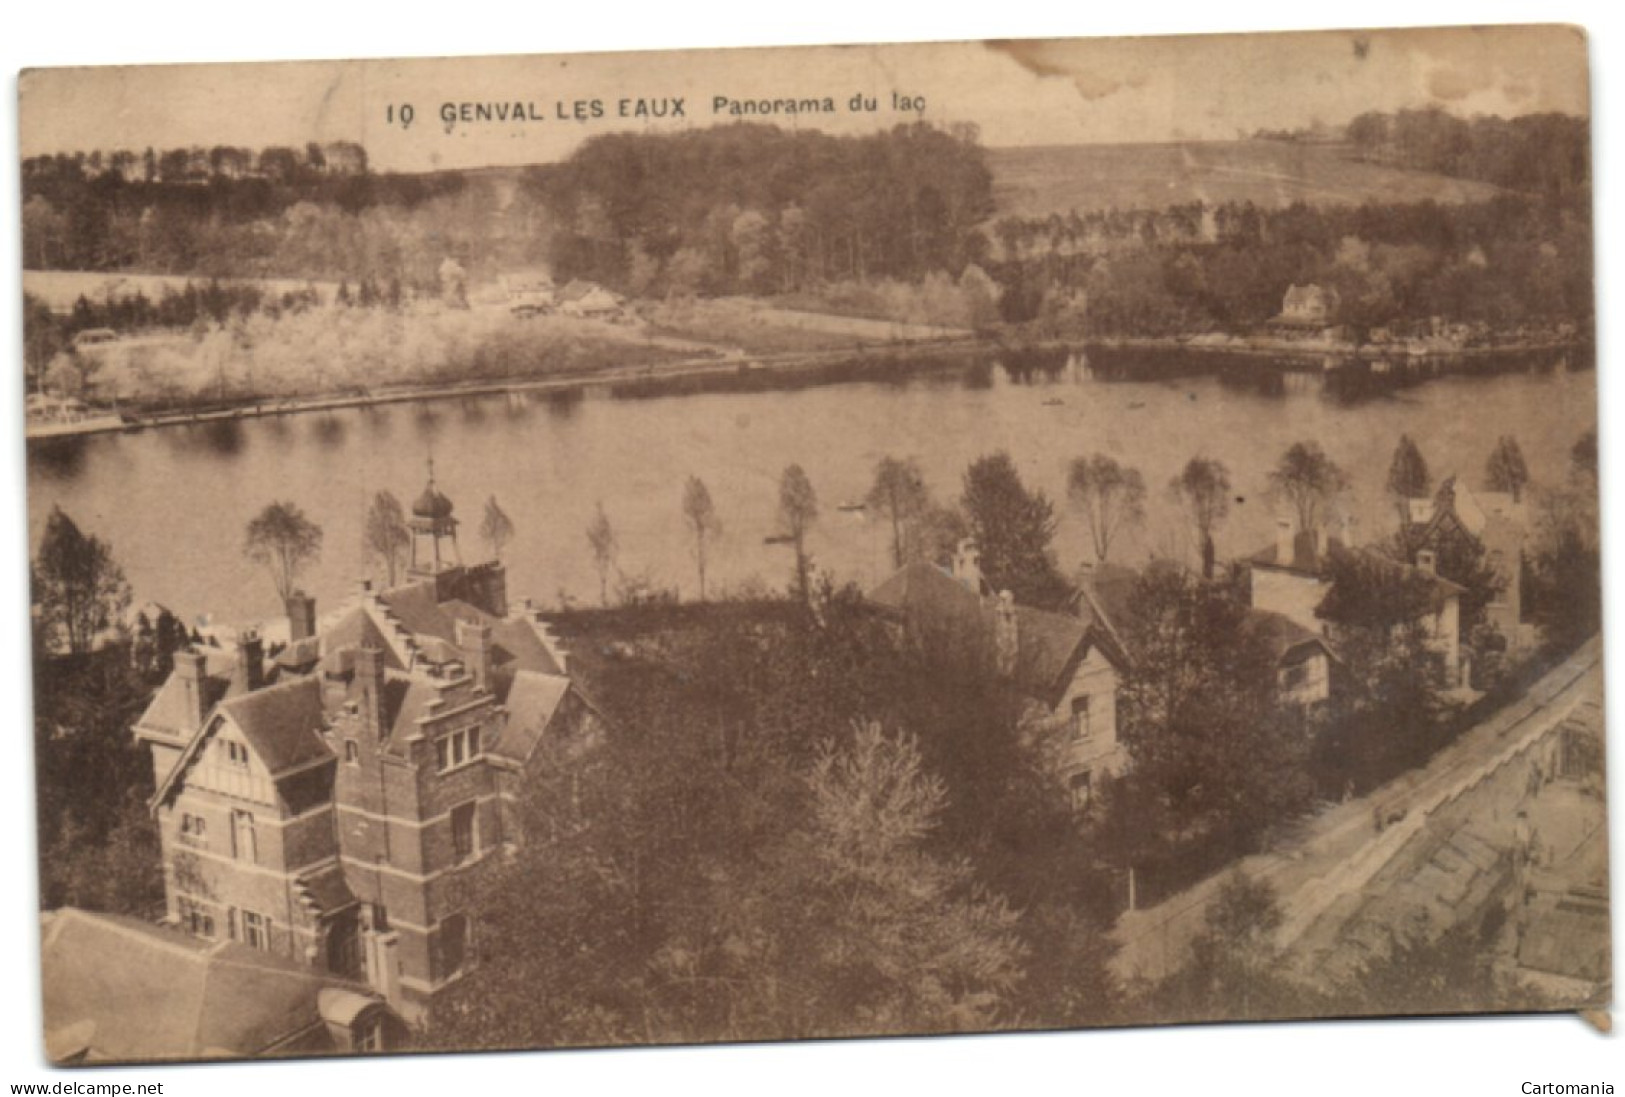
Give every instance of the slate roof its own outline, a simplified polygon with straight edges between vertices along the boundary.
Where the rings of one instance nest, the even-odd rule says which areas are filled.
[[[1017,675],[1024,686],[1044,696],[1063,684],[1094,643],[1099,645],[1121,667],[1124,657],[1097,601],[1087,597],[1079,600],[1076,616],[1016,605]],[[889,614],[909,618],[933,630],[958,631],[990,637],[997,621],[995,604],[982,599],[935,564],[917,560],[897,571],[868,594],[868,600]]]
[[[420,638],[432,637],[456,645],[456,622],[460,620],[487,625],[492,629],[493,667],[514,663],[516,668],[558,674],[563,672],[545,646],[526,622],[497,617],[468,602],[456,599],[436,603],[433,582],[419,582],[392,589],[381,594],[379,598],[408,630]]]
[[[320,681],[306,675],[225,700],[218,708],[241,729],[251,748],[274,777],[332,755],[321,735],[324,719]]]
[[[67,908],[42,915],[42,983],[47,1049],[56,1061],[81,1057],[89,1061],[175,1060],[263,1054],[291,1041],[288,1050],[317,1051],[333,1049],[318,1007],[321,990],[336,987],[371,996],[367,989],[237,943],[206,940],[132,918]]]
[[[528,759],[554,717],[560,710],[571,688],[571,680],[565,677],[532,671],[521,671],[514,675],[507,692],[505,703],[510,712],[510,718],[497,743],[490,748],[491,752],[515,762],[523,762]]]
[[[178,675],[172,672],[162,685],[137,722],[137,726],[144,730],[161,732],[180,739],[187,739],[198,729],[192,724],[185,698],[185,688]],[[205,673],[202,680],[205,716],[232,689],[235,661],[230,653],[205,650]]]

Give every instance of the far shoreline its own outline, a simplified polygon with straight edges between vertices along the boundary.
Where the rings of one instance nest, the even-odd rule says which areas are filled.
[[[1230,359],[1290,372],[1348,368],[1422,370],[1530,355],[1575,353],[1594,345],[1584,337],[1510,341],[1480,346],[1424,347],[1402,344],[1367,344],[1260,336],[1221,336],[1197,333],[1167,336],[1110,336],[1022,341],[991,335],[868,344],[849,344],[822,350],[701,358],[541,378],[515,377],[471,382],[397,386],[367,391],[278,398],[247,398],[216,402],[193,409],[136,416],[107,413],[65,423],[28,424],[24,435],[28,443],[249,418],[316,413],[392,404],[514,394],[565,395],[597,388],[619,389],[628,397],[676,396],[701,391],[705,381],[768,374],[781,376],[835,369],[840,375],[810,382],[813,386],[886,378],[901,360],[913,359],[909,373],[926,373],[964,364],[962,360],[980,354],[996,355],[1013,353],[1190,356],[1210,366]],[[683,381],[700,383],[685,393]]]

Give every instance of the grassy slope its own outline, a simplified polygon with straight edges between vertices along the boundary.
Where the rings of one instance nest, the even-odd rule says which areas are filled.
[[[1259,206],[1278,207],[1299,200],[1312,204],[1357,204],[1365,200],[1411,202],[1429,199],[1451,203],[1488,199],[1498,191],[1489,184],[1353,161],[1341,146],[1246,141],[1178,144],[1069,146],[988,150],[995,181],[996,216],[1040,217],[1077,211],[1160,207],[1202,200],[1211,204],[1250,200]]]

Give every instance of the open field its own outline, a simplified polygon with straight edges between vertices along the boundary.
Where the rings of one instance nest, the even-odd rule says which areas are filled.
[[[1262,141],[1173,144],[1094,145],[988,149],[988,160],[993,173],[997,216],[1044,217],[1054,213],[1157,207],[1201,201],[1211,204],[1250,201],[1264,207],[1282,207],[1299,200],[1312,204],[1356,204],[1367,201],[1460,203],[1488,199],[1499,191],[1493,185],[1351,160],[1345,146]]]

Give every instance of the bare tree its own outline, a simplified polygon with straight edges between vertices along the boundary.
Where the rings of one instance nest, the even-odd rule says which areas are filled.
[[[1135,469],[1121,465],[1109,455],[1097,453],[1088,458],[1077,458],[1071,463],[1068,480],[1069,497],[1080,510],[1091,535],[1092,546],[1097,560],[1103,562],[1107,559],[1112,542],[1121,531],[1143,521],[1146,490],[1141,474]]]
[[[1203,579],[1213,579],[1216,556],[1214,534],[1228,514],[1231,483],[1227,467],[1218,460],[1193,456],[1180,474],[1170,482],[1169,490],[1185,510],[1195,528],[1200,548]]]
[[[295,589],[297,575],[309,563],[320,557],[322,529],[309,520],[298,506],[288,500],[268,504],[247,526],[244,553],[251,560],[267,568],[273,578],[279,598],[285,603]]]
[[[888,456],[882,459],[876,467],[874,481],[866,498],[866,505],[871,509],[885,512],[891,524],[894,567],[901,567],[908,555],[907,544],[914,523],[929,507],[930,502],[918,464],[911,459],[898,460]]]
[[[699,597],[702,602],[706,599],[706,584],[708,545],[711,538],[720,535],[722,527],[707,487],[699,477],[690,475],[686,484],[682,504],[683,514],[694,540],[694,553],[698,571]]]
[[[595,567],[599,575],[601,604],[608,606],[608,577],[615,564],[618,553],[618,544],[615,532],[600,501],[597,505],[595,515],[587,528],[586,535],[593,554]]]
[[[514,536],[514,525],[492,494],[486,504],[480,529],[481,536],[491,547],[493,558],[499,561],[502,548]]]
[[[367,560],[379,560],[384,563],[389,587],[396,584],[398,566],[402,563],[410,545],[410,533],[401,503],[391,492],[384,490],[376,494],[367,513],[363,529],[363,552]]]
[[[803,469],[796,463],[786,467],[781,477],[779,496],[779,516],[796,555],[796,579],[798,595],[805,601],[810,596],[810,558],[806,549],[806,536],[818,517],[818,504],[816,494]]]
[[[1271,486],[1292,506],[1299,531],[1311,531],[1317,528],[1324,512],[1348,486],[1347,477],[1315,441],[1294,443],[1283,455],[1270,475]]]

